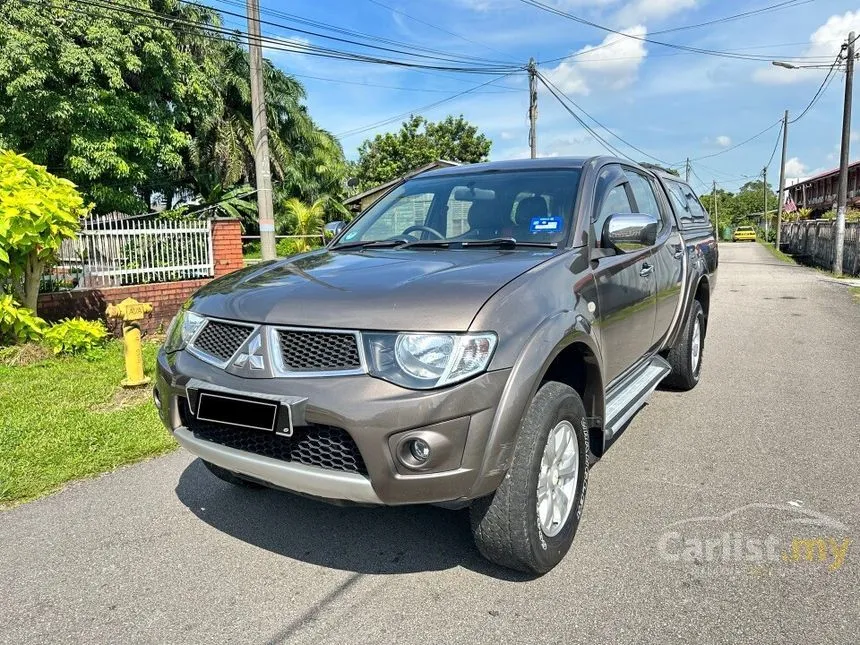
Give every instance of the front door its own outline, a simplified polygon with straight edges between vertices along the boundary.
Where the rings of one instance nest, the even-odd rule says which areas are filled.
[[[656,297],[652,249],[646,249],[600,258],[592,264],[596,281],[598,305],[597,318],[599,322],[601,349],[603,356],[607,383],[613,380],[647,353],[651,346],[655,323]],[[596,217],[593,221],[592,234],[596,247],[601,247],[601,234],[604,222],[613,213],[635,213],[630,185],[619,166],[613,165],[602,170],[598,180]]]
[[[656,184],[656,180],[634,169],[625,168],[625,172],[630,184],[637,212],[653,215],[660,223],[656,243],[652,251],[653,277],[656,294],[656,309],[655,326],[652,336],[652,346],[658,345],[667,334],[680,303],[683,276],[684,244],[665,199],[661,198],[663,194]]]

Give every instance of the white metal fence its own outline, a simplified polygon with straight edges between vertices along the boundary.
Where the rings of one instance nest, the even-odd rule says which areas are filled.
[[[214,272],[212,229],[211,220],[127,219],[88,220],[75,238],[64,241],[55,264],[44,278],[43,291],[164,282],[211,277]]]

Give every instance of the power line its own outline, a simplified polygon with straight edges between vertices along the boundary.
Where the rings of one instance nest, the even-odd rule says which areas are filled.
[[[676,27],[652,32],[653,35],[689,30],[728,22],[745,18],[767,12],[788,8],[792,8],[815,1],[813,0],[785,0],[780,2],[757,9],[743,12],[699,23]]]
[[[130,19],[124,21],[115,14],[120,14],[138,18],[149,18],[173,24],[174,26],[151,25],[152,27],[175,32],[183,32],[175,25],[199,29],[193,34],[199,37],[230,42],[238,44],[237,39],[241,37],[263,44],[267,49],[311,56],[408,68],[479,74],[503,74],[517,71],[517,67],[470,66],[470,62],[464,61],[462,66],[440,63],[458,63],[453,59],[437,59],[440,64],[392,59],[356,52],[344,51],[307,44],[289,43],[276,38],[250,35],[240,30],[229,30],[209,24],[175,17],[114,2],[108,5],[96,0],[68,0],[74,4],[104,11],[106,16],[123,23],[135,25],[139,23]],[[35,0],[21,0],[30,4],[47,5],[55,9],[65,8],[67,10],[92,16],[94,12],[58,6],[47,2]],[[414,54],[407,54],[424,58],[432,57]]]
[[[779,129],[772,153],[765,167],[770,167],[774,157],[783,133],[784,126],[785,125],[781,124]]]
[[[591,27],[626,38],[661,46],[704,55],[742,60],[761,61],[769,61],[772,57],[765,55],[758,55],[740,54],[727,51],[715,50],[665,42],[644,36],[636,36],[583,18],[536,0],[520,0],[520,2],[573,21]],[[822,57],[789,57],[790,60],[820,59]],[[608,43],[586,50],[590,52],[608,46],[613,43]],[[587,52],[581,52],[564,58],[575,57]]]
[[[631,161],[636,161],[622,152],[604,139],[595,131],[570,108],[560,94],[556,91],[555,86],[551,85],[542,74],[538,73],[535,75],[544,85],[547,89],[562,106],[588,133],[605,147],[610,152],[619,157],[623,157]]]
[[[337,42],[399,54],[410,54],[410,50],[422,51],[444,57],[450,56],[448,52],[418,46],[412,43],[406,43],[379,36],[356,31],[282,12],[269,9],[261,12],[265,15],[274,15],[304,25],[331,31],[351,38],[343,38],[292,26],[270,20],[260,19],[261,24],[308,36],[330,40]],[[477,62],[495,64],[510,64],[509,61],[501,61],[466,55],[461,55],[459,59]],[[397,47],[407,47],[407,51],[357,41],[352,38],[360,38]],[[246,14],[233,12],[225,9],[217,9],[221,14],[238,18],[244,18]],[[210,9],[212,8],[191,0],[179,0],[182,4]],[[233,6],[244,7],[244,3],[233,0],[221,0],[222,4]],[[421,54],[411,54],[417,56]]]
[[[763,130],[741,142],[716,153],[706,155],[696,158],[692,158],[691,161],[699,161],[699,160],[711,158],[725,154],[742,146],[762,136],[775,127],[782,124],[782,118],[780,120],[772,124]]]
[[[290,76],[301,78],[351,85],[371,87],[402,91],[428,93],[447,93],[452,91],[448,89],[428,88],[419,88],[396,86],[372,83],[360,81],[353,81],[337,78],[325,77],[289,72]],[[500,90],[488,90],[473,92],[477,94],[499,94],[518,93],[522,90],[511,87],[498,86]]]
[[[653,160],[668,167],[669,163],[648,153],[634,145],[617,134],[586,111],[559,88],[541,74],[538,74],[545,85],[550,85],[563,97],[572,105],[592,121],[612,136],[628,147]]]
[[[834,73],[841,58],[841,51],[833,63],[818,89],[802,112],[795,118],[788,123],[792,124],[795,123],[805,116],[826,92],[835,75]]]

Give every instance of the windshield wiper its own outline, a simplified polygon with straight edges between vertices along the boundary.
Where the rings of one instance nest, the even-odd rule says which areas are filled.
[[[429,248],[438,247],[448,247],[452,242],[451,240],[435,239],[431,240],[418,240],[407,242],[397,247],[398,249],[411,248],[421,248],[425,247]]]
[[[371,248],[390,248],[399,247],[409,242],[407,240],[399,239],[388,239],[384,240],[376,240],[349,242],[335,245],[329,250],[341,250]]]
[[[484,240],[466,241],[462,241],[462,247],[484,247],[497,246],[503,248],[530,247],[553,248],[558,248],[557,242],[545,242],[519,241],[512,237],[497,238]]]

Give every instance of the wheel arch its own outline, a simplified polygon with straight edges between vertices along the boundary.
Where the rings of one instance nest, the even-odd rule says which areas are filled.
[[[582,396],[587,416],[603,418],[603,392],[602,365],[597,344],[593,337],[590,323],[581,315],[570,316],[571,312],[559,312],[545,320],[533,333],[516,360],[500,400],[487,441],[481,468],[470,496],[474,498],[491,493],[497,487],[508,470],[524,416],[530,402],[541,385],[551,377],[572,386]],[[591,450],[602,450],[602,432],[601,439]]]
[[[578,393],[584,405],[587,417],[601,420],[599,425],[592,423],[594,427],[589,429],[591,450],[598,456],[602,455],[604,446],[603,441],[602,423],[605,407],[603,378],[597,353],[581,339],[577,339],[564,346],[560,347],[546,367],[542,376],[538,381],[538,387],[546,381],[556,381],[568,385]]]
[[[710,282],[707,276],[703,275],[698,282],[692,299],[699,301],[703,310],[705,322],[705,331],[707,331],[710,302],[710,293],[711,291]],[[689,305],[692,306],[692,301]]]

